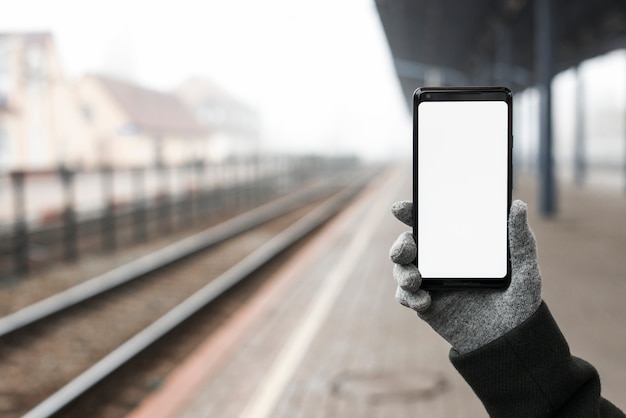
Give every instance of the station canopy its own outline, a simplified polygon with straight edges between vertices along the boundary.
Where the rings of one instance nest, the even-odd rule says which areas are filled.
[[[376,4],[394,61],[395,67],[405,96],[409,101],[415,88],[434,79],[442,85],[504,84],[517,91],[535,84],[535,66],[537,46],[535,40],[537,19],[546,17],[537,13],[537,0],[376,0]],[[550,22],[552,37],[549,53],[551,58],[551,73],[555,74],[588,59],[626,46],[626,0],[539,0],[550,2]]]

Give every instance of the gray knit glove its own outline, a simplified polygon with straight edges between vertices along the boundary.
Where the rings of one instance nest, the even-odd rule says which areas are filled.
[[[517,199],[512,205],[509,217],[509,238],[512,274],[510,287],[503,290],[434,290],[429,292],[419,289],[421,278],[416,266],[412,263],[416,256],[417,248],[411,231],[401,234],[390,249],[390,258],[395,263],[393,273],[397,283],[396,299],[403,305],[412,309],[461,354],[467,353],[484,345],[500,337],[526,320],[537,310],[541,303],[541,277],[538,265],[534,236],[527,222],[527,205]],[[412,227],[412,202],[403,201],[395,203],[392,207],[392,212],[397,219]]]

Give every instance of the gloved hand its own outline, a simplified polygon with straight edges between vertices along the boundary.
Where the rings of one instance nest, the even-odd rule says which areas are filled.
[[[420,289],[421,277],[417,267],[412,263],[418,252],[412,232],[406,232],[400,235],[390,249],[390,258],[395,263],[393,273],[397,283],[396,299],[403,305],[412,309],[461,354],[467,353],[496,339],[516,327],[527,319],[537,310],[541,303],[541,277],[537,260],[535,238],[527,222],[527,205],[517,199],[512,204],[509,217],[509,239],[512,275],[510,286],[506,289],[490,290],[433,290],[429,292]],[[392,212],[397,219],[412,227],[412,201],[396,202],[392,207]]]

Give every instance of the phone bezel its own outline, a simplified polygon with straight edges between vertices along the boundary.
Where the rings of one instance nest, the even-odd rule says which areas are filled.
[[[414,222],[413,233],[417,240],[418,180],[417,156],[418,152],[418,107],[420,103],[431,101],[503,101],[507,104],[508,126],[507,199],[507,220],[512,200],[512,174],[513,124],[512,111],[513,103],[511,91],[505,87],[421,87],[415,90],[413,97],[413,215]],[[500,278],[433,278],[423,277],[421,288],[426,290],[437,289],[500,288],[506,288],[510,284],[511,276],[510,246],[507,238],[507,272],[505,276]],[[507,237],[508,235],[508,222],[507,224]]]

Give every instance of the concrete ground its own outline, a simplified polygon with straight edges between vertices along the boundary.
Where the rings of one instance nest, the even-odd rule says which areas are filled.
[[[519,181],[514,196],[527,202],[530,208],[529,221],[536,235],[540,266],[543,278],[543,296],[567,339],[573,354],[590,362],[597,368],[601,377],[603,395],[622,408],[626,408],[626,299],[626,193],[595,188],[578,188],[562,181],[559,187],[558,215],[551,219],[542,219],[538,213],[536,180],[524,179]]]
[[[388,257],[389,246],[406,227],[394,219],[388,210],[392,202],[411,197],[410,166],[395,167],[380,178],[346,211],[326,227],[219,334],[209,337],[203,346],[169,378],[165,385],[135,411],[133,418],[153,416],[194,418],[214,416],[273,417],[486,417],[486,413],[467,385],[451,366],[447,358],[449,346],[411,311],[398,305],[394,299],[395,286]],[[626,408],[626,305],[623,301],[626,294],[626,196],[592,189],[561,188],[559,215],[548,221],[537,216],[536,194],[531,181],[518,181],[513,195],[529,203],[531,225],[536,234],[544,285],[543,296],[570,344],[573,353],[596,365],[602,379],[604,396],[622,408]]]

